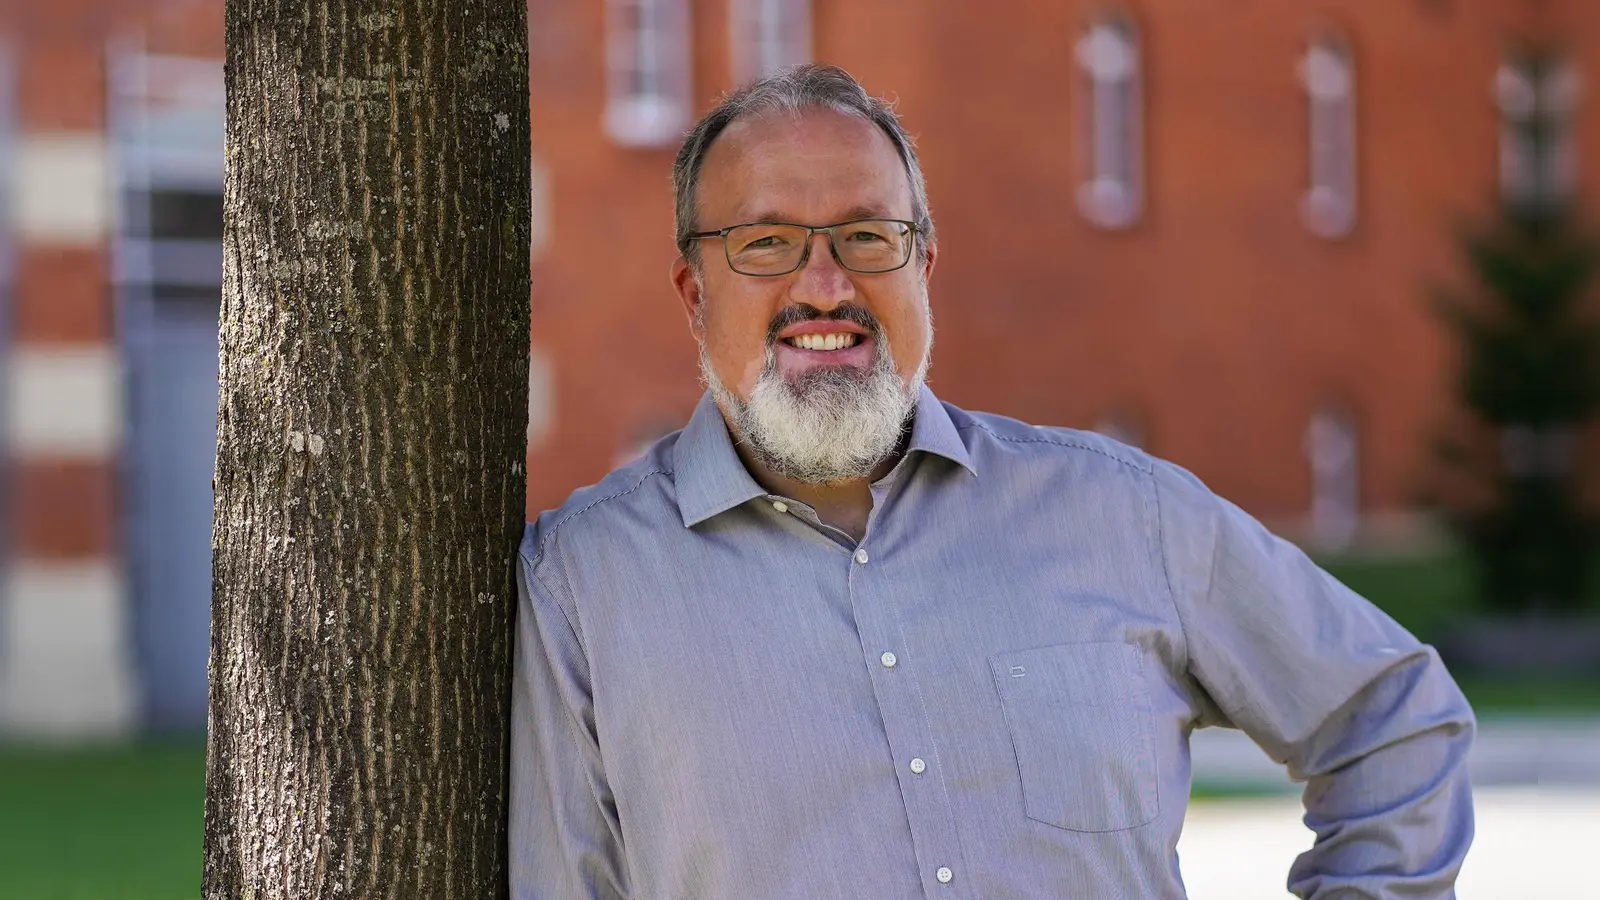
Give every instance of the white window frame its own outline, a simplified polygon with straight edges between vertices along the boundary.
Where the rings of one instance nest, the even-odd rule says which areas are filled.
[[[676,144],[689,124],[691,108],[691,63],[688,0],[607,0],[607,100],[603,118],[606,132],[621,145],[640,147],[668,147]]]
[[[1512,202],[1533,200],[1538,192],[1548,191],[1554,200],[1569,198],[1576,190],[1578,159],[1577,142],[1572,125],[1582,94],[1582,80],[1575,63],[1569,59],[1553,61],[1544,72],[1536,72],[1529,58],[1514,56],[1503,61],[1494,78],[1494,96],[1500,115],[1499,179],[1502,198]],[[1553,118],[1551,138],[1554,142],[1542,158],[1523,129],[1531,118],[1541,114]]]
[[[1356,120],[1357,85],[1355,63],[1347,41],[1336,35],[1323,35],[1311,41],[1299,64],[1299,76],[1307,97],[1308,123],[1308,185],[1301,202],[1301,216],[1307,228],[1321,237],[1335,239],[1347,236],[1356,224],[1358,208],[1358,154]]]
[[[1304,448],[1311,479],[1312,494],[1309,515],[1309,536],[1318,548],[1330,552],[1344,551],[1353,543],[1359,530],[1361,512],[1360,469],[1360,433],[1354,418],[1340,407],[1330,406],[1313,413],[1307,426]]]
[[[1096,422],[1093,429],[1097,433],[1134,448],[1144,449],[1148,439],[1147,431],[1143,418],[1136,409],[1128,407],[1116,407],[1102,414]]]
[[[1143,56],[1139,30],[1130,18],[1115,15],[1093,21],[1073,46],[1078,72],[1082,166],[1076,201],[1082,214],[1092,223],[1107,230],[1131,227],[1142,215],[1145,196],[1144,151]]]
[[[730,55],[734,85],[742,85],[758,78],[769,76],[785,68],[812,61],[811,32],[812,5],[810,0],[730,0],[729,21]]]
[[[1583,95],[1583,80],[1576,62],[1569,58],[1563,60],[1551,71],[1547,73],[1540,87],[1540,104],[1559,119],[1560,127],[1555,136],[1556,142],[1545,162],[1549,169],[1546,183],[1562,198],[1571,197],[1577,190],[1579,158],[1575,121]]]
[[[155,296],[159,287],[216,288],[221,293],[221,240],[159,238],[150,233],[151,195],[165,191],[222,194],[225,99],[221,59],[153,54],[127,48],[112,48],[108,121],[118,188],[117,222],[111,249],[119,326],[125,339],[137,339],[145,333],[155,313]]]
[[[1507,58],[1497,70],[1494,82],[1495,101],[1500,115],[1499,154],[1499,184],[1502,197],[1509,202],[1529,199],[1536,189],[1539,177],[1536,171],[1535,151],[1522,128],[1536,114],[1538,89],[1533,73],[1525,60]]]
[[[14,145],[15,113],[14,97],[16,80],[13,66],[14,52],[8,38],[0,35],[0,374],[0,380],[9,376],[12,334],[10,325],[15,305],[13,299],[14,288],[12,206],[12,174],[15,169]],[[11,511],[13,507],[12,472],[10,466],[0,465],[0,508],[5,514],[0,520],[0,564],[9,559],[13,550],[12,541]],[[11,446],[11,400],[9,391],[0,390],[0,455]],[[0,630],[0,653],[10,645]]]

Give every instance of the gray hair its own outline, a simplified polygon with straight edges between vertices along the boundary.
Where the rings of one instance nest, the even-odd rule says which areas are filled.
[[[696,194],[703,161],[712,143],[730,125],[741,118],[779,113],[794,115],[819,108],[859,117],[879,127],[892,141],[905,168],[911,190],[911,217],[916,226],[918,258],[925,258],[928,247],[935,245],[934,225],[929,211],[924,179],[911,137],[907,134],[889,103],[869,95],[851,75],[834,65],[807,64],[788,68],[728,93],[688,133],[675,158],[672,175],[675,199],[675,236],[677,247],[689,265],[698,267],[697,244],[687,236],[697,230]]]

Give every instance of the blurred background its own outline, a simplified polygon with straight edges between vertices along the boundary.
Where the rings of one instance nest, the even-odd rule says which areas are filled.
[[[669,167],[680,135],[722,90],[781,66],[814,60],[840,64],[895,105],[919,143],[942,249],[932,288],[937,337],[931,383],[945,400],[1040,423],[1098,430],[1185,465],[1442,651],[1479,712],[1480,841],[1463,879],[1463,897],[1585,896],[1578,861],[1600,832],[1600,454],[1595,205],[1600,196],[1600,119],[1590,87],[1600,71],[1600,5],[1590,0],[1060,0],[981,4],[955,0],[529,0],[534,194],[528,509],[530,517],[685,422],[699,394],[692,342],[666,278],[673,251]],[[222,0],[0,0],[0,441],[9,457],[0,500],[0,897],[192,896],[198,887],[222,219]],[[1280,896],[1289,860],[1310,842],[1284,777],[1240,735],[1199,733],[1195,743],[1197,802],[1181,853],[1194,897]]]

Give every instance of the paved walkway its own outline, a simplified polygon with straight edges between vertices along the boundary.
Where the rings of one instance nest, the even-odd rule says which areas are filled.
[[[1600,848],[1600,787],[1482,787],[1475,792],[1477,835],[1457,885],[1460,898],[1469,900],[1600,900],[1600,890],[1595,887],[1596,862],[1590,856]],[[1284,888],[1289,867],[1296,856],[1310,846],[1313,834],[1301,824],[1298,796],[1196,802],[1190,807],[1179,849],[1182,870],[1191,900],[1281,900],[1290,896]]]
[[[1457,887],[1463,900],[1600,900],[1594,877],[1600,855],[1600,718],[1493,718],[1481,720],[1470,763],[1475,792],[1477,835]],[[1241,732],[1209,729],[1195,733],[1191,745],[1196,783],[1281,791],[1277,796],[1192,803],[1179,849],[1182,869],[1191,900],[1248,900],[1289,898],[1284,884],[1293,858],[1310,847],[1313,835],[1300,821],[1299,788]]]

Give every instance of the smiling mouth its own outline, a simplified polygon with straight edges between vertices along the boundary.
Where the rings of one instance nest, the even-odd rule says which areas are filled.
[[[837,332],[826,334],[804,334],[784,339],[784,343],[796,348],[815,351],[833,351],[846,349],[855,346],[861,340],[861,335],[850,332]]]

